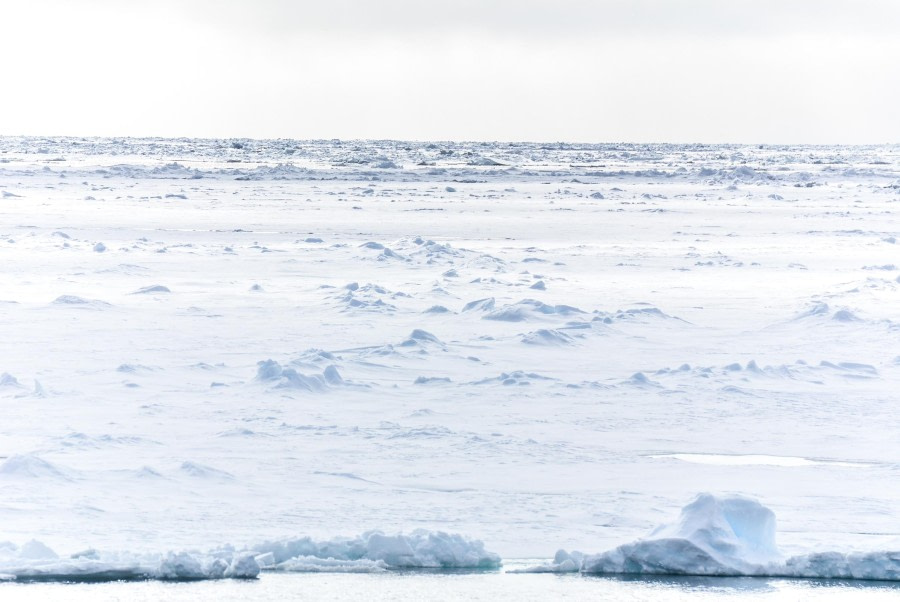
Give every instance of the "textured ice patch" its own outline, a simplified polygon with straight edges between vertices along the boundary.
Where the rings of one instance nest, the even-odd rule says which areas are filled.
[[[277,564],[263,567],[269,570],[284,572],[323,573],[372,573],[385,572],[389,566],[383,561],[379,560],[360,559],[352,560],[329,558],[320,558],[313,556],[298,556]],[[256,557],[257,562],[268,560],[271,554]]]
[[[284,368],[276,361],[270,359],[258,362],[256,381],[272,384],[275,389],[292,389],[319,393],[327,391],[330,387],[343,385],[344,381],[337,369],[332,365],[325,368],[322,374],[315,374],[309,375],[303,374],[292,368]]]
[[[475,385],[496,384],[500,384],[508,386],[513,385],[529,385],[532,380],[549,381],[554,381],[554,378],[545,376],[532,372],[526,372],[518,370],[507,373],[505,372],[495,377],[482,379],[471,383]]]
[[[191,477],[201,479],[231,480],[235,477],[228,472],[202,464],[190,461],[184,461],[180,467],[180,471],[184,474]]]
[[[583,565],[583,572],[597,573],[675,574],[694,575],[733,575],[762,573],[764,565],[780,562],[781,558],[775,543],[775,514],[755,500],[739,497],[718,497],[708,494],[701,494],[690,504],[683,509],[677,522],[659,527],[648,537],[601,554],[585,557]]]
[[[552,563],[531,567],[519,572],[574,572],[573,565],[580,563],[581,573],[603,574],[790,577],[881,580],[900,581],[900,551],[882,551],[845,553],[829,551],[798,555],[785,560],[776,545],[776,520],[773,512],[755,500],[739,496],[719,497],[704,492],[683,508],[677,521],[657,528],[648,536],[600,554],[583,556],[578,552],[568,553],[561,549]]]
[[[336,539],[325,542],[317,542],[307,537],[298,539],[263,543],[253,548],[258,558],[277,570],[308,570],[321,571],[328,567],[328,563],[323,564],[320,560],[332,560],[331,566],[341,572],[349,570],[363,570],[367,572],[374,568],[484,569],[497,569],[502,562],[497,554],[485,550],[482,541],[471,540],[457,534],[417,530],[407,535],[388,535],[375,531],[366,533],[356,538]]]
[[[552,346],[569,345],[575,342],[573,337],[558,330],[550,329],[539,329],[539,330],[523,335],[521,341],[526,344],[540,346]]]
[[[487,311],[492,310],[495,306],[495,299],[492,297],[488,298],[480,299],[466,303],[462,308],[462,312],[475,311]]]
[[[826,466],[851,467],[868,467],[873,465],[864,463],[813,459],[787,456],[758,455],[698,454],[687,453],[677,454],[650,455],[651,458],[669,458],[691,463],[721,466],[768,466],[791,467]]]
[[[128,552],[101,553],[91,549],[63,558],[41,542],[32,540],[19,548],[13,544],[0,545],[0,580],[86,582],[137,580],[190,581],[217,579],[249,579],[256,578],[260,570],[251,553],[226,550],[213,551],[205,554],[195,552],[170,552],[164,555],[156,554],[136,554]]]
[[[450,378],[446,377],[433,377],[419,376],[414,380],[414,384],[419,385],[443,384],[447,384],[452,382]]]
[[[516,303],[499,308],[489,312],[482,319],[512,322],[524,321],[551,316],[567,316],[586,313],[578,308],[566,305],[549,305],[535,299],[525,299]]]
[[[28,454],[10,456],[0,464],[0,478],[7,479],[37,479],[70,480],[72,475],[70,470],[62,468],[34,455]]]
[[[577,551],[568,552],[563,549],[559,549],[556,553],[552,562],[523,569],[510,571],[516,573],[572,573],[580,571],[584,560],[584,554]]]
[[[879,580],[900,581],[900,551],[888,552],[853,553],[845,554],[834,552],[816,553],[793,557],[785,561],[784,574],[791,577]]]
[[[842,362],[834,363],[826,361],[820,361],[820,368],[830,369],[835,371],[842,376],[853,378],[874,378],[878,376],[878,370],[872,365],[854,362]]]
[[[435,305],[423,311],[423,313],[439,314],[443,314],[450,313],[450,311],[447,307],[440,305]]]
[[[103,309],[111,307],[111,304],[100,300],[91,300],[73,295],[61,295],[53,301],[53,305],[65,306],[69,306],[90,309]]]
[[[614,320],[621,321],[625,321],[648,322],[652,320],[673,320],[686,322],[682,319],[666,313],[656,307],[642,307],[616,311],[614,315],[602,312],[594,312],[598,315],[593,320],[604,321],[609,318],[608,324]]]
[[[842,309],[835,312],[832,317],[833,320],[841,322],[855,322],[860,320],[854,313],[847,309]]]
[[[445,346],[443,342],[436,336],[422,329],[414,329],[406,339],[399,344],[400,347],[421,347],[434,346],[444,348]]]
[[[831,312],[828,304],[823,302],[819,302],[815,303],[805,310],[797,314],[793,319],[796,320],[800,320],[811,317],[826,315]]]
[[[170,293],[171,291],[168,287],[161,285],[152,285],[143,287],[133,292],[132,294],[143,294],[166,293]]]
[[[6,387],[21,388],[22,386],[18,381],[16,377],[4,371],[0,376],[0,387]]]

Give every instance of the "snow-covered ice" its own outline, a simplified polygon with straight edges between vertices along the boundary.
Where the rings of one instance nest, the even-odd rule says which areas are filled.
[[[893,576],[900,503],[897,397],[900,381],[900,218],[900,147],[427,143],[343,141],[45,138],[1,137],[0,142],[0,409],[0,541],[8,541],[1,573],[106,570],[145,574],[244,576],[268,542],[329,542],[346,533],[443,533],[484,544],[471,556],[452,545],[430,557],[406,539],[412,551],[322,556],[301,551],[279,560],[285,570],[378,570],[403,557],[416,566],[482,566],[480,558],[548,558],[557,547],[598,552],[631,545],[703,491],[760,500],[778,519],[779,566],[790,575]],[[700,547],[708,566],[743,573],[760,564],[767,549],[736,538],[734,554]],[[19,556],[29,541],[37,541],[64,560]],[[584,559],[566,552],[555,564],[570,569]]]
[[[598,555],[588,556],[583,560],[582,570],[589,573],[614,573],[712,575],[741,575],[763,573],[766,566],[779,563],[780,557],[775,541],[775,514],[755,500],[739,497],[719,498],[709,494],[702,494],[683,509],[677,522],[658,527],[647,537]]]
[[[659,526],[647,536],[599,554],[589,555],[576,551],[559,550],[552,563],[534,566],[519,571],[530,573],[565,573],[651,575],[731,576],[782,577],[827,579],[900,580],[900,550],[861,552],[821,551],[784,558],[776,543],[776,517],[772,511],[755,500],[738,496],[719,497],[706,493],[699,495],[683,509],[677,521]]]
[[[316,542],[307,537],[293,540],[263,543],[253,548],[262,567],[276,570],[296,572],[310,571],[317,572],[332,568],[341,571],[353,571],[368,572],[387,569],[414,568],[441,569],[494,569],[500,566],[501,561],[499,555],[485,550],[482,542],[470,540],[455,534],[417,530],[408,535],[388,535],[378,532],[370,532],[356,538]]]
[[[369,532],[355,538],[337,538],[327,541],[317,542],[308,537],[266,542],[242,551],[229,546],[205,552],[185,551],[158,554],[115,551],[111,552],[89,549],[63,557],[41,542],[32,540],[18,546],[11,542],[0,542],[0,580],[37,581],[83,581],[138,580],[183,581],[219,579],[251,579],[257,577],[261,570],[292,572],[379,572],[391,569],[459,569],[478,570],[497,569],[501,563],[499,555],[485,550],[483,543],[452,534],[417,530],[410,534],[385,535],[379,532]]]
[[[229,550],[216,551],[208,554],[181,552],[169,552],[165,554],[103,553],[90,549],[75,553],[67,557],[61,557],[41,542],[32,540],[19,547],[9,542],[0,543],[0,581],[86,581],[135,580],[189,581],[213,579],[251,579],[257,577],[261,569],[250,552],[234,553]]]

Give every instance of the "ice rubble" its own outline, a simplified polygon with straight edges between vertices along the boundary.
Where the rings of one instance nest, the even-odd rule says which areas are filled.
[[[122,580],[157,580],[184,581],[218,579],[251,579],[258,576],[260,569],[252,554],[246,552],[238,553],[228,550],[215,551],[205,554],[182,552],[164,554],[100,553],[92,549],[75,554],[67,558],[60,557],[51,549],[40,542],[33,540],[19,547],[7,542],[0,543],[0,580],[37,581],[99,581]]]
[[[579,572],[591,574],[654,574],[712,576],[742,576],[887,580],[900,581],[900,551],[882,551],[862,553],[819,552],[790,557],[785,560],[776,545],[776,519],[772,511],[755,500],[738,496],[718,497],[704,492],[683,508],[677,522],[658,527],[649,536],[596,555],[585,555],[579,552],[558,551],[552,563],[528,568],[522,572]]]
[[[550,346],[569,345],[574,343],[574,337],[555,329],[540,329],[523,335],[521,338],[522,343],[538,346]]]
[[[322,374],[305,375],[292,368],[284,368],[276,361],[269,359],[257,363],[258,367],[255,381],[273,384],[275,389],[295,389],[313,392],[326,392],[330,387],[345,384],[336,366],[330,365],[325,368]]]
[[[42,543],[32,540],[19,547],[9,542],[0,542],[0,580],[47,581],[167,580],[182,581],[221,579],[254,579],[263,570],[290,572],[381,572],[394,569],[495,569],[500,567],[500,556],[485,550],[482,542],[468,539],[456,534],[417,530],[408,535],[388,535],[375,531],[353,538],[340,538],[318,543],[308,537],[260,544],[245,551],[227,547],[207,552],[171,552],[163,554],[103,553],[91,549],[64,558]]]
[[[484,315],[482,319],[499,321],[516,322],[542,318],[549,316],[566,316],[586,313],[578,308],[566,305],[549,305],[535,299],[524,299],[519,302],[496,309]],[[475,305],[479,302],[473,302],[466,305],[462,310],[465,311],[477,308],[487,309],[487,304]]]
[[[623,545],[604,553],[584,558],[582,571],[592,573],[653,573],[707,575],[736,575],[761,573],[761,567],[779,562],[780,558],[775,542],[775,514],[754,500],[738,497],[719,498],[709,494],[702,494],[683,509],[677,522],[657,528],[647,538]]]
[[[391,536],[375,531],[369,532],[352,539],[336,539],[326,542],[315,542],[309,537],[277,542],[267,542],[254,548],[257,560],[264,568],[285,571],[321,571],[331,567],[342,571],[357,571],[370,572],[389,569],[412,568],[445,569],[497,569],[502,561],[497,554],[485,550],[481,541],[467,539],[457,534],[417,530],[407,535],[400,534]]]

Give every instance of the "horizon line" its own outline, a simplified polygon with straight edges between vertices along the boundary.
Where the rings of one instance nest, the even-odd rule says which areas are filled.
[[[595,141],[573,140],[530,140],[480,139],[444,139],[440,138],[428,139],[404,138],[302,137],[211,136],[128,135],[34,134],[10,134],[0,133],[0,139],[20,138],[25,139],[47,138],[51,139],[136,140],[175,140],[238,141],[272,142],[279,141],[342,143],[347,142],[366,142],[432,144],[461,144],[560,145],[596,146],[604,145],[651,146],[763,146],[846,147],[899,146],[900,141],[888,142],[776,142],[755,141],[751,142],[730,141],[726,142],[694,141],[635,141],[617,140]]]

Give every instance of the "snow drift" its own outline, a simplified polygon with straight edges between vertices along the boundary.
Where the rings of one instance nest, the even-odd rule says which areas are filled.
[[[257,363],[257,373],[255,381],[272,384],[274,389],[293,389],[319,393],[327,391],[332,387],[345,384],[336,367],[331,365],[325,368],[322,374],[305,375],[292,368],[284,368],[276,361],[269,359]]]

